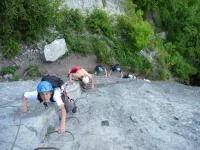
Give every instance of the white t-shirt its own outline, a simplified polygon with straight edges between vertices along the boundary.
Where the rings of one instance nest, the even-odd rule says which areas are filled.
[[[54,90],[54,94],[53,99],[57,104],[59,106],[62,104],[64,104],[61,98],[62,90],[59,88],[55,88]],[[27,92],[24,93],[24,97],[28,100],[37,100],[37,97],[38,93],[36,89],[35,91]]]

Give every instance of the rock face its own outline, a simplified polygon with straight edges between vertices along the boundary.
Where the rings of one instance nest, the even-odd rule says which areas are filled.
[[[24,91],[29,91],[35,89],[37,85],[38,81],[8,82],[0,83],[0,94],[1,98],[0,105],[0,149],[5,150],[16,149],[14,150],[34,149],[38,147],[55,147],[61,150],[82,150],[95,149],[100,150],[104,149],[108,150],[113,149],[139,149],[144,150],[148,149],[187,150],[197,150],[200,146],[200,87],[195,87],[187,86],[175,83],[163,82],[148,82],[141,80],[121,79],[117,77],[110,77],[106,78],[102,76],[94,76],[96,88],[85,92],[81,91],[78,83],[74,82],[72,85],[68,85],[69,96],[77,100],[78,112],[72,116],[68,114],[66,122],[66,129],[73,134],[67,133],[60,135],[56,133],[49,134],[48,127],[53,127],[57,130],[59,119],[59,111],[55,103],[51,104],[47,109],[37,101],[29,102],[29,113],[20,113],[21,100],[21,96]]]
[[[53,62],[57,60],[57,59],[61,57],[66,53],[67,49],[67,48],[66,44],[65,39],[58,39],[49,44],[44,47],[44,52],[45,60],[48,61]]]
[[[95,8],[99,8],[105,10],[107,13],[112,14],[119,14],[124,12],[123,9],[125,4],[127,0],[65,0],[65,5],[66,3],[68,7],[71,8],[75,9],[79,9],[83,10],[83,11],[88,9],[91,10]]]

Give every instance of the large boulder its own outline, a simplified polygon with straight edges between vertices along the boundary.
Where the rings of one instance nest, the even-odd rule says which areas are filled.
[[[67,48],[66,44],[65,39],[58,39],[56,40],[55,40],[51,43],[45,46],[44,51],[45,60],[48,61],[52,62],[56,61],[56,60],[64,55],[67,50]]]

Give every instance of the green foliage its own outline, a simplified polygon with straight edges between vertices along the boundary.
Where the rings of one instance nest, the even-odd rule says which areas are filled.
[[[152,66],[148,59],[139,53],[137,52],[131,51],[133,50],[129,47],[127,47],[126,43],[123,41],[119,40],[115,40],[114,43],[114,47],[117,58],[120,62],[121,65],[126,66],[131,66],[131,70],[134,72],[139,74],[140,73],[144,75],[147,75],[151,70]]]
[[[162,80],[169,79],[169,72],[168,74],[169,66],[169,61],[168,63],[170,55],[163,49],[164,47],[161,48],[157,50],[156,59],[157,57],[156,61],[157,60],[155,64],[155,71],[154,69],[155,73],[153,74],[153,78],[157,79],[158,80]]]
[[[113,48],[115,52],[117,58],[120,62],[120,64],[126,66],[124,65],[128,65],[131,64],[134,57],[133,54],[135,53],[132,53],[130,48],[126,45],[127,43],[119,39],[115,39],[114,42]]]
[[[113,36],[114,31],[112,27],[111,19],[105,11],[98,9],[94,9],[93,11],[88,17],[86,22],[88,27],[92,33],[102,34],[106,36],[111,37]]]
[[[130,7],[127,14],[118,16],[117,21],[117,34],[131,45],[135,51],[139,51],[146,48],[148,46],[148,42],[151,37],[152,35],[153,37],[153,31],[149,23],[144,21],[143,21],[142,17],[143,13],[141,10],[138,10],[135,14],[135,9]]]
[[[19,81],[20,80],[20,76],[16,75],[14,75],[13,80],[14,81]]]
[[[44,75],[44,72],[40,71],[38,66],[30,65],[29,67],[25,69],[25,75],[27,75],[27,76],[32,78],[36,77],[40,77]]]
[[[157,8],[158,7],[158,3],[163,0],[137,0],[135,1],[131,0],[136,4],[137,4],[138,7],[146,11],[146,10],[153,9]]]
[[[4,67],[2,68],[0,73],[1,75],[12,74],[13,78],[12,77],[12,81],[17,81],[21,78],[19,76],[15,75],[15,72],[20,68],[17,66],[7,66],[9,67]]]
[[[120,34],[121,37],[125,40],[130,41],[131,39],[131,33],[134,32],[134,25],[131,19],[126,15],[120,15],[119,17],[118,15],[117,22],[117,33]]]
[[[169,73],[170,63],[170,54],[166,51],[163,43],[164,43],[162,39],[161,39],[159,35],[157,35],[152,38],[151,38],[149,42],[148,49],[147,53],[150,54],[151,52],[151,57],[153,57],[152,62],[152,68],[150,73],[149,71],[149,75],[152,79],[159,80],[165,80],[170,78],[171,76],[170,71]]]
[[[46,134],[45,132],[45,137],[48,137],[51,133],[55,131],[55,127],[50,125],[47,129]]]
[[[162,18],[161,17],[159,11],[159,9],[154,10],[156,11],[151,11],[152,15],[152,18],[156,27],[155,29],[154,29],[156,33],[162,32],[163,30]]]
[[[81,54],[85,56],[86,55],[92,54],[94,53],[91,41],[91,38],[90,37],[85,35],[79,36],[78,37],[68,31],[66,31],[65,35],[65,39],[68,44],[68,50],[71,52],[76,52]]]
[[[167,1],[161,0],[127,0],[125,14],[116,17],[110,16],[104,11],[99,9],[94,9],[92,13],[85,17],[81,13],[78,9],[73,10],[59,7],[63,0],[3,0],[0,4],[0,35],[1,51],[5,58],[12,60],[20,51],[19,47],[17,43],[22,40],[32,42],[41,38],[53,38],[51,40],[61,34],[65,39],[68,46],[69,52],[76,52],[83,55],[96,54],[98,62],[106,64],[112,64],[114,59],[117,59],[121,65],[130,66],[133,71],[140,74],[161,80],[168,79],[170,75],[169,70],[176,76],[187,80],[189,76],[195,74],[200,68],[200,6],[199,0],[186,0],[182,1],[174,0]],[[144,16],[141,8],[145,11],[152,12],[155,24],[159,27],[159,32],[163,27],[167,32],[168,41],[164,45],[163,41],[154,35],[153,30],[148,22],[144,21]],[[26,70],[26,74],[31,77],[41,76],[42,73],[37,66],[30,66]],[[148,58],[143,55],[141,50],[148,51],[156,51],[156,59],[153,65],[149,62]],[[58,29],[61,32],[52,36],[46,33],[48,26],[51,31]],[[106,7],[107,0],[102,0],[103,7]],[[86,32],[88,28],[90,32]]]
[[[73,50],[73,46],[75,42],[75,36],[74,35],[70,30],[66,30],[64,34],[65,41],[66,41],[68,45],[67,46],[69,52]]]
[[[136,48],[140,50],[146,48],[148,45],[149,40],[152,35],[153,37],[153,31],[149,23],[147,22],[140,22],[142,23],[138,23],[134,24],[134,31],[136,31],[131,34],[131,38],[132,38],[134,42],[135,40],[135,46],[138,47]]]
[[[196,74],[197,72],[196,68],[195,68],[190,64],[184,60],[184,58],[177,53],[176,54],[172,56],[172,60],[175,62],[171,69],[174,74],[181,79],[189,79],[189,76],[192,75]]]
[[[100,62],[107,64],[109,64],[113,63],[114,58],[115,54],[111,46],[110,46],[111,44],[109,39],[105,37],[99,37],[95,35],[80,35],[77,37],[76,35],[69,31],[68,30],[65,34],[65,38],[68,44],[68,50],[71,52],[76,52],[83,55],[83,56],[91,54],[95,54],[97,57],[97,61]]]
[[[103,7],[106,7],[107,0],[102,0]]]
[[[7,74],[11,74],[14,75],[18,68],[19,67],[14,66],[10,66],[8,67],[3,67],[1,71],[2,76],[3,75]]]
[[[133,71],[144,76],[147,76],[151,70],[152,69],[152,65],[147,58],[140,54],[135,54],[133,58],[131,66]]]
[[[117,27],[117,34],[120,39],[115,39],[114,44],[115,42],[114,47],[116,55],[118,59],[122,65],[129,65],[131,66],[133,71],[145,75],[147,75],[150,71],[152,67],[151,64],[147,58],[140,54],[140,50],[147,48],[150,40],[153,35],[153,31],[149,23],[143,21],[143,12],[140,10],[135,11],[135,5],[130,1],[128,1],[127,4],[126,14],[117,16],[117,24],[116,29]]]
[[[1,51],[4,57],[10,60],[11,60],[20,53],[20,49],[17,42],[11,39],[9,40],[4,43],[3,44],[2,49],[1,47]]]
[[[176,45],[175,47],[172,43],[169,43],[165,44],[165,47],[168,52],[169,52],[170,56],[168,61],[169,67],[169,68],[175,76],[176,76],[182,79],[188,79],[190,75],[193,75],[197,73],[197,69],[185,60],[176,50]]]
[[[115,54],[113,50],[109,45],[108,41],[106,41],[106,39],[101,38],[99,39],[95,39],[92,41],[93,47],[95,51],[95,53],[97,57],[97,61],[101,63],[108,64],[108,65],[113,63],[115,55]]]
[[[66,10],[68,9],[64,9],[62,12],[63,17],[62,24],[60,29],[63,33],[64,31],[64,37],[68,45],[69,54],[71,52],[75,52],[79,53],[83,55],[91,54],[92,52],[90,41],[88,40],[87,36],[79,36],[79,32],[82,32],[84,24],[84,18],[78,9],[72,10],[74,9]]]
[[[61,14],[65,17],[63,17],[62,28],[65,30],[70,28],[71,29],[79,32],[82,31],[84,23],[84,18],[80,11],[77,9],[73,10],[75,9],[69,9],[71,10],[64,9],[63,14]]]
[[[34,39],[36,38],[38,34],[43,34],[46,28],[46,27],[50,26],[56,23],[57,20],[59,7],[61,3],[61,0],[53,0],[55,1],[49,0],[3,0],[0,5],[0,37],[5,40],[10,40],[8,39],[12,38],[20,40]]]
[[[161,0],[156,0],[152,1],[146,0],[136,1],[137,6],[146,10],[151,10],[155,16],[154,19],[156,23],[159,27],[163,26],[168,33],[168,41],[173,43],[173,53],[169,47],[167,47],[167,50],[170,54],[169,60],[170,66],[171,71],[177,76],[183,79],[188,79],[189,75],[193,74],[200,69],[200,16],[200,0],[182,0],[184,1],[172,0],[167,1]],[[155,20],[157,18],[161,20]]]

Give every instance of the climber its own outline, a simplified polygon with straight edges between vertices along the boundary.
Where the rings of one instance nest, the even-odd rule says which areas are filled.
[[[132,79],[136,79],[136,75],[135,77],[132,73],[131,75],[129,72],[127,74],[123,75],[123,78],[128,79],[128,78]]]
[[[22,106],[21,111],[23,112],[27,112],[28,110],[27,100],[35,100],[37,99],[44,104],[45,108],[49,105],[46,105],[50,102],[56,102],[61,112],[61,119],[60,124],[58,129],[58,133],[64,133],[65,131],[66,114],[66,110],[65,106],[61,97],[63,92],[66,93],[64,85],[64,83],[60,78],[53,76],[52,76],[46,75],[48,76],[44,76],[39,84],[38,83],[37,90],[29,92],[25,92],[23,95],[22,100]]]
[[[114,64],[116,65],[112,65],[110,68],[110,71],[109,76],[111,76],[111,73],[115,71],[118,72],[120,72],[121,77],[120,75],[121,79],[123,76],[123,71],[122,73],[121,68],[119,64]]]
[[[95,74],[94,72],[95,75],[98,74],[105,72],[105,76],[107,77],[107,72],[106,68],[105,68],[101,65],[97,65],[95,68]]]
[[[75,66],[71,68],[70,68],[68,72],[69,80],[70,83],[72,83],[72,77],[75,77],[73,78],[78,79],[85,85],[89,84],[91,81],[91,88],[94,88],[94,81],[92,75],[90,74],[84,69],[80,66]]]

